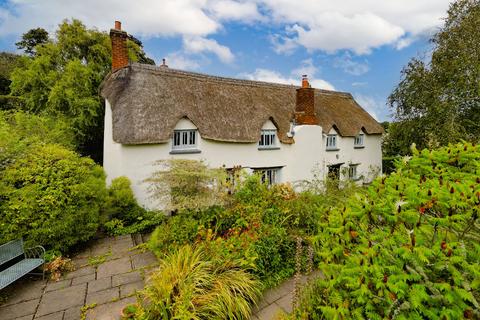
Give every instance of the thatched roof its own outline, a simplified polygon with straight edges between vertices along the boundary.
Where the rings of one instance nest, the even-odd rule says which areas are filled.
[[[261,128],[269,118],[277,127],[280,140],[288,143],[287,133],[294,113],[296,100],[296,86],[210,76],[168,68],[137,64],[133,64],[109,74],[102,85],[101,94],[111,103],[113,116],[113,141],[124,144],[147,144],[167,142],[171,137],[176,123],[185,116],[196,125],[202,138],[221,141],[252,143],[259,140]],[[320,125],[326,133],[334,126],[341,136],[354,136],[362,129],[369,134],[382,134],[382,128],[371,116],[356,103],[351,94],[315,89],[315,106]]]

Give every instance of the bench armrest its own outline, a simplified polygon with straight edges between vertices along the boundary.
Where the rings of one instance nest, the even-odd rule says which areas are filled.
[[[40,246],[34,246],[36,247],[29,248],[25,248],[24,253],[25,251],[25,257],[28,258],[39,258],[43,260],[45,260],[45,251],[44,247]]]

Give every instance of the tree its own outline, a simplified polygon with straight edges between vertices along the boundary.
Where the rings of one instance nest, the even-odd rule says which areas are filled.
[[[102,162],[103,142],[103,122],[104,110],[103,101],[98,94],[100,84],[111,69],[111,44],[108,34],[94,29],[88,29],[78,20],[64,20],[58,27],[55,40],[36,47],[36,55],[30,59],[24,68],[18,68],[11,74],[11,95],[22,97],[25,105],[25,109],[33,113],[51,115],[63,115],[71,121],[71,126],[75,133],[78,144],[77,150],[84,155],[88,155],[98,162]],[[144,50],[134,42],[128,40],[129,57],[131,61],[136,61],[145,56]]]
[[[30,30],[22,35],[22,40],[14,44],[19,48],[17,49],[23,49],[28,55],[33,56],[36,54],[36,46],[44,44],[49,41],[49,34],[45,29],[41,28],[36,28]]]
[[[450,5],[444,27],[431,39],[433,50],[430,61],[425,61],[419,58],[413,58],[402,72],[402,79],[389,97],[389,103],[395,112],[396,123],[390,127],[389,140],[397,139],[395,152],[405,153],[413,142],[420,148],[441,146],[464,139],[473,141],[479,139],[480,135],[480,34],[478,30],[480,26],[480,0],[459,0]]]

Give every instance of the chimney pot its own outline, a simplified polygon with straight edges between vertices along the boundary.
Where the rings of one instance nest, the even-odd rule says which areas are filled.
[[[121,30],[121,22],[119,21],[115,21],[115,29],[117,30]]]
[[[302,75],[302,88],[309,88],[311,87],[309,83],[307,75]]]

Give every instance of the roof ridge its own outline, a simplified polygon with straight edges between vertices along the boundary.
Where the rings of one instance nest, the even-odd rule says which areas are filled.
[[[197,72],[187,71],[166,67],[157,66],[139,63],[130,63],[128,67],[132,67],[136,69],[141,69],[150,71],[154,73],[168,73],[183,76],[200,78],[218,81],[227,82],[234,84],[256,86],[260,86],[264,87],[266,86],[284,88],[300,88],[300,86],[289,84],[285,84],[263,81],[218,76]],[[325,94],[329,94],[350,97],[352,97],[351,93],[339,91],[316,88],[313,88],[317,91]]]

